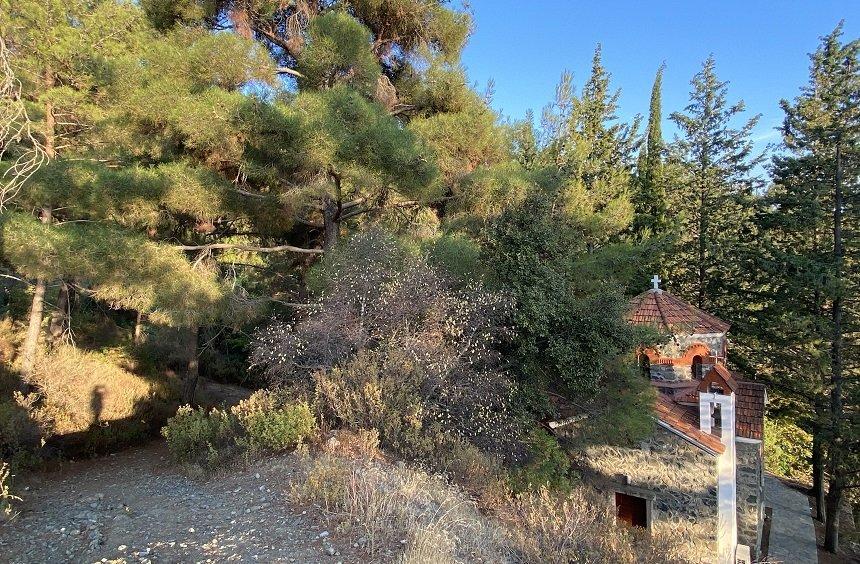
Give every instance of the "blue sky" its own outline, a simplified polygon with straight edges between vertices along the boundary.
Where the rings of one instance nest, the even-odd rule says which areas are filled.
[[[816,48],[819,37],[830,32],[842,18],[846,21],[844,39],[860,38],[860,1],[791,1],[682,1],[470,0],[476,27],[462,58],[471,79],[482,91],[489,78],[495,80],[494,108],[513,118],[521,118],[530,107],[538,117],[543,106],[551,100],[562,70],[572,70],[577,87],[588,78],[593,50],[601,42],[605,66],[611,72],[614,86],[622,89],[619,116],[628,119],[636,113],[646,114],[654,74],[662,61],[666,63],[663,87],[664,136],[669,140],[673,131],[667,115],[686,106],[690,79],[710,53],[715,56],[719,78],[729,81],[729,101],[744,100],[750,114],[763,113],[754,135],[761,148],[779,139],[773,128],[781,123],[782,113],[778,105],[780,98],[793,98],[808,78],[808,53]]]

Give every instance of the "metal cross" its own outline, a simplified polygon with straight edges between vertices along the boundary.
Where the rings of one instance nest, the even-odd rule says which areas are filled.
[[[659,286],[660,280],[659,276],[655,274],[652,278],[651,281],[653,285],[653,289],[656,290],[660,290]]]

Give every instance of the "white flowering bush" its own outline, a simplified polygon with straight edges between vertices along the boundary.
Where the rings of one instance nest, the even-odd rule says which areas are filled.
[[[429,265],[425,258],[404,252],[387,234],[374,230],[359,234],[325,260],[316,275],[320,296],[303,317],[293,321],[275,321],[258,331],[252,345],[251,363],[276,386],[298,387],[314,395],[324,416],[346,427],[379,429],[381,442],[410,458],[427,458],[437,446],[454,441],[467,441],[486,452],[513,462],[523,456],[521,421],[512,408],[515,388],[501,361],[497,346],[507,338],[510,303],[504,296],[487,291],[478,284],[461,285]]]

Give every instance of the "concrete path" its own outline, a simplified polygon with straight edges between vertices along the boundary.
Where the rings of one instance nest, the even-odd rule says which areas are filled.
[[[790,488],[771,475],[765,475],[764,487],[765,507],[772,507],[772,519],[767,562],[781,562],[793,564],[817,564],[818,560],[815,531],[807,496]]]

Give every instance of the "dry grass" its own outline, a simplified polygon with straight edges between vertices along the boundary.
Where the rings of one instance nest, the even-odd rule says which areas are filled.
[[[304,455],[300,462],[302,478],[293,484],[291,495],[295,501],[316,505],[333,525],[350,530],[372,559],[399,553],[399,564],[471,562],[508,562],[591,563],[606,562],[654,564],[669,562],[686,562],[680,538],[658,533],[650,536],[617,527],[608,507],[588,488],[578,487],[568,494],[554,493],[545,489],[518,495],[508,493],[495,495],[492,509],[481,508],[461,489],[448,483],[439,476],[411,468],[402,463],[391,464],[380,457],[356,451],[355,443],[368,445],[368,436],[354,437],[342,433],[335,442],[330,440],[319,457]]]
[[[652,533],[647,535],[632,529],[618,527],[606,503],[601,501],[595,492],[586,487],[576,487],[568,494],[553,493],[546,488],[512,497],[505,509],[499,512],[499,518],[507,527],[513,549],[521,561],[565,564],[570,562],[597,563],[607,562],[652,564],[672,562],[686,562],[680,538]]]
[[[22,499],[11,492],[11,483],[12,477],[9,465],[5,461],[0,461],[0,514],[5,519],[10,519],[15,516],[15,512],[12,503]]]
[[[75,442],[83,442],[89,450],[98,450],[111,445],[130,442],[148,433],[174,408],[175,388],[168,380],[147,376],[137,372],[134,361],[120,352],[97,353],[80,350],[70,346],[63,346],[40,359],[37,365],[34,381],[39,390],[39,402],[33,406],[33,416],[46,424],[49,436],[56,436]]]
[[[292,495],[297,501],[318,505],[329,519],[352,530],[356,539],[363,539],[363,545],[368,555],[373,556],[390,549],[405,550],[401,557],[403,563],[448,562],[498,562],[506,560],[504,536],[502,529],[480,514],[475,504],[459,490],[451,486],[439,477],[400,464],[392,465],[377,458],[356,458],[349,452],[346,457],[330,450],[317,458],[306,457],[303,462],[304,479],[293,486]]]

